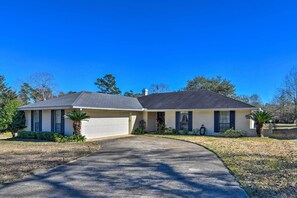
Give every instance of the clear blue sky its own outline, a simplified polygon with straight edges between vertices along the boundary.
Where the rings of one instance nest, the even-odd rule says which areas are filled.
[[[108,72],[116,76],[118,85],[123,92],[132,89],[137,92],[153,83],[164,83],[170,86],[171,91],[185,86],[187,80],[199,75],[210,77],[220,75],[234,83],[238,94],[259,94],[265,102],[271,101],[277,87],[281,86],[282,80],[290,68],[297,65],[297,1],[228,0],[224,1],[215,0],[151,0],[145,1],[133,0],[80,0],[64,1],[58,0],[27,1],[0,0],[0,74],[5,75],[9,84],[16,88],[21,80],[25,80],[32,73],[42,71],[54,74],[56,80],[57,88],[62,91],[96,90],[94,83],[97,77],[101,77]]]

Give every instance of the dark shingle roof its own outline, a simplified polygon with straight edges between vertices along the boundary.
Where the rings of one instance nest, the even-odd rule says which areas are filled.
[[[153,94],[145,96],[138,98],[139,101],[143,107],[150,110],[167,109],[219,109],[252,108],[256,108],[249,104],[230,98],[208,90],[200,90],[198,91],[192,91],[174,92],[158,94]]]
[[[253,109],[255,107],[246,103],[224,96],[208,90],[201,90],[197,91],[173,92],[169,93],[153,94],[137,98],[116,95],[88,92],[81,92],[39,102],[23,106],[18,109],[23,110],[46,109],[78,108],[110,109],[127,110],[133,110],[140,111],[144,108],[149,110],[184,109],[231,109],[242,108]]]
[[[60,97],[23,106],[19,108],[20,110],[41,109],[64,108],[84,108],[89,107],[87,108],[110,109],[117,109],[142,110],[142,107],[137,98],[122,96],[106,94],[99,93],[85,92],[81,92],[72,94]]]

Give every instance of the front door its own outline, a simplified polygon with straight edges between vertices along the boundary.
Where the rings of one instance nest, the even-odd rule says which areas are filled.
[[[165,112],[157,112],[157,132],[162,133],[164,133],[165,129]]]

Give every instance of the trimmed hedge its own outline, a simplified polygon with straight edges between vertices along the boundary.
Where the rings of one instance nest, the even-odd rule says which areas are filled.
[[[137,135],[143,135],[145,132],[143,128],[136,128],[132,133],[132,134]]]
[[[239,130],[229,129],[225,131],[224,134],[225,137],[237,138],[240,137],[245,137],[247,136],[247,132],[242,130]]]
[[[65,136],[60,133],[56,132],[37,132],[27,131],[23,131],[18,133],[17,138],[26,139],[33,139],[50,141],[59,142],[83,142],[86,140],[85,136],[75,136],[77,135],[69,136]]]

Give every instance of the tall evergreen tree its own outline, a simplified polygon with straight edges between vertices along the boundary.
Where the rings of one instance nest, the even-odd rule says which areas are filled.
[[[98,78],[95,83],[99,90],[98,92],[100,93],[113,94],[117,95],[121,94],[121,90],[117,87],[116,82],[116,81],[115,77],[111,74],[107,74],[102,78]]]
[[[0,107],[5,105],[6,102],[10,100],[16,99],[17,97],[16,93],[10,88],[12,87],[9,87],[5,81],[5,77],[1,75],[0,76]]]

